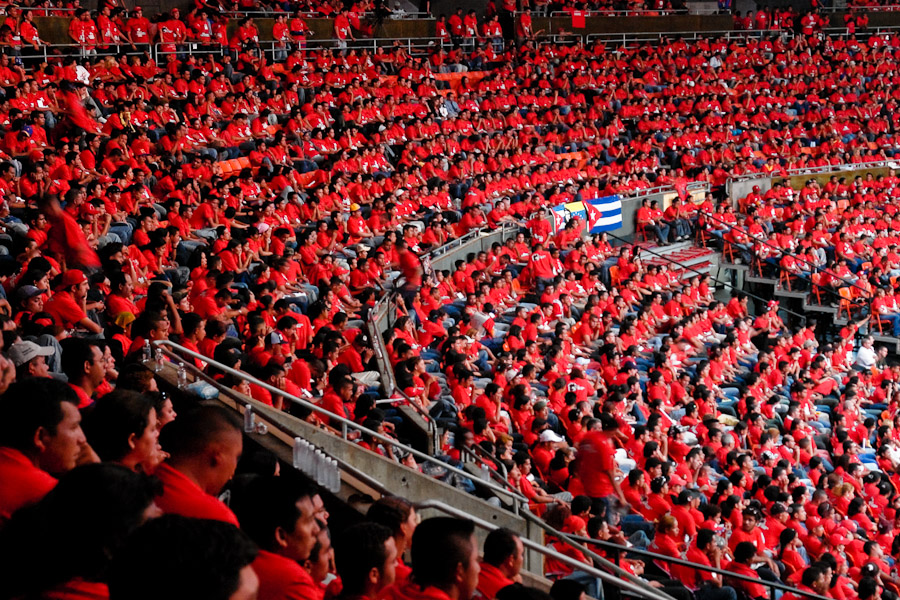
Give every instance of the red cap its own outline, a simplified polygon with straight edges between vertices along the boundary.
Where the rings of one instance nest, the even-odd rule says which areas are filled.
[[[86,282],[87,278],[81,270],[73,269],[63,273],[57,289],[61,289]]]
[[[575,533],[584,530],[586,527],[586,523],[584,519],[578,516],[572,515],[567,518],[563,527],[563,533]]]
[[[676,474],[672,474],[670,477],[669,482],[670,487],[678,485],[682,486],[686,485],[686,481],[682,478]]]
[[[848,545],[852,541],[850,537],[846,537],[839,532],[834,532],[829,538],[829,542],[833,547],[844,546]]]
[[[820,526],[822,523],[821,519],[817,516],[809,516],[806,521],[807,528],[811,531],[818,526]]]

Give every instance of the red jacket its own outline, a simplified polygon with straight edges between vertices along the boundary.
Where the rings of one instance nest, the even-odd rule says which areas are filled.
[[[492,600],[500,590],[514,583],[514,582],[503,575],[498,568],[492,565],[482,562],[475,597],[486,600]]]
[[[315,582],[307,571],[296,562],[288,558],[260,549],[258,556],[251,565],[258,576],[260,581],[258,600],[321,600],[324,596],[324,589]]]

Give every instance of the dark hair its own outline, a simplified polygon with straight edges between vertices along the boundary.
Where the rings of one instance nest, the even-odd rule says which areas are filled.
[[[79,399],[71,387],[57,380],[49,378],[26,378],[12,384],[0,398],[0,411],[4,415],[0,422],[0,446],[14,448],[22,451],[32,449],[35,432],[42,427],[51,435],[55,435],[57,427],[64,417],[62,402],[68,402],[78,407]]]
[[[471,537],[474,533],[474,524],[471,520],[446,517],[435,517],[422,522],[417,528],[413,536],[411,548],[412,566],[412,575],[415,582],[424,589],[430,586],[443,588],[454,583],[458,565],[468,562],[472,550]]]
[[[714,530],[706,528],[702,528],[697,531],[696,545],[698,549],[703,550],[707,547],[709,543],[713,540],[716,534]]]
[[[139,362],[135,362],[127,365],[120,371],[116,381],[116,390],[129,390],[142,393],[150,391],[150,384],[154,377],[154,372]]]
[[[756,547],[750,542],[741,542],[736,545],[733,556],[736,563],[748,563],[756,554]]]
[[[125,546],[114,558],[108,580],[111,600],[194,600],[199,597],[208,600],[227,600],[239,587],[241,570],[253,562],[257,554],[257,548],[246,534],[233,525],[215,520],[193,519],[175,515],[166,515],[150,521],[133,534]],[[157,573],[165,573],[166,577],[148,577],[148,565],[153,565]]]
[[[165,426],[161,431],[159,440],[162,447],[174,459],[193,456],[201,452],[221,434],[226,431],[232,431],[241,432],[241,426],[234,415],[225,408],[220,406],[209,404],[202,404]]]
[[[145,511],[163,490],[157,479],[134,472],[122,466],[108,463],[99,463],[78,467],[61,477],[56,487],[37,503],[15,513],[0,534],[0,555],[5,571],[2,597],[37,596],[43,591],[78,577],[91,581],[105,581],[110,559],[124,543],[126,538],[143,523]]]
[[[511,556],[515,556],[517,548],[516,542],[518,535],[514,532],[505,528],[500,528],[490,532],[486,538],[484,544],[483,552],[484,562],[493,566],[498,567]]]
[[[73,337],[69,337],[60,342],[62,352],[60,364],[62,372],[66,374],[70,383],[74,383],[80,380],[84,373],[84,363],[92,359],[92,348],[99,345],[95,342],[83,338]]]
[[[304,516],[297,503],[316,494],[315,490],[294,477],[265,476],[256,478],[248,484],[241,495],[240,501],[235,504],[235,509],[242,528],[259,547],[265,550],[272,550],[276,547],[275,532],[279,527],[292,532],[298,520]]]
[[[183,315],[181,318],[183,337],[187,337],[194,334],[200,327],[204,319],[198,314],[194,312],[190,312]]]
[[[814,566],[811,566],[803,571],[801,578],[801,582],[804,586],[808,587],[812,587],[816,580],[823,574],[822,570]]]
[[[387,496],[378,500],[370,506],[366,516],[369,521],[382,525],[390,529],[393,536],[398,535],[401,531],[401,525],[408,520],[413,509],[413,504],[404,498],[397,496]]]
[[[121,389],[117,389],[99,399],[86,413],[83,428],[89,444],[103,461],[119,461],[130,452],[129,439],[132,433],[139,438],[146,429],[150,420],[150,411],[154,409],[154,402],[149,398],[137,392]]]
[[[344,594],[362,594],[365,590],[367,577],[372,568],[376,568],[381,571],[388,557],[386,544],[392,537],[392,531],[385,526],[370,522],[364,522],[349,527],[336,539],[334,544],[336,568],[341,578]]]

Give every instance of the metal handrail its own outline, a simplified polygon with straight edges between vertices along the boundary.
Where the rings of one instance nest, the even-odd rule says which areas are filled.
[[[766,240],[750,234],[747,229],[735,226],[715,217],[714,214],[707,214],[706,218],[725,226],[730,230],[736,230],[743,233],[753,240],[761,244],[778,252],[777,256],[782,257],[788,254],[776,246],[772,245]],[[865,293],[866,297],[870,296],[870,292],[861,286],[851,281],[837,275],[832,272],[831,275],[851,287],[857,288]],[[817,266],[805,259],[795,255],[791,255],[797,260],[804,263],[812,269],[817,270],[821,270]],[[809,282],[812,286],[811,275],[809,279],[796,275],[801,279]],[[728,243],[726,240],[722,243]]]
[[[567,534],[552,527],[540,518],[529,512],[523,513],[524,518],[533,523],[544,531],[546,535],[552,536],[569,546],[581,552],[598,564],[623,579],[628,580],[642,587],[646,586],[655,591],[658,591],[639,577],[624,569],[617,564],[600,555],[575,539],[571,534]]]
[[[374,315],[380,307],[376,304],[370,311],[367,324],[373,347],[376,353],[376,358],[379,363],[384,365],[384,369],[378,369],[382,377],[382,385],[387,396],[400,395],[402,400],[406,400],[406,405],[410,407],[422,417],[426,424],[428,434],[436,447],[438,442],[436,423],[429,413],[410,398],[408,394],[397,386],[392,367],[383,344],[383,340],[376,323]],[[388,401],[394,401],[390,397]]]
[[[897,164],[897,162],[892,160],[880,160],[878,161],[869,161],[862,163],[849,163],[838,165],[826,165],[818,167],[801,167],[787,170],[789,176],[813,174],[834,173],[843,171],[860,170],[879,168],[891,168],[890,164]]]
[[[608,10],[604,9],[588,9],[579,11],[587,18],[597,17],[648,16],[670,16],[676,14],[689,14],[688,8],[668,8],[658,9],[648,8],[646,9]],[[550,18],[564,18],[572,16],[572,11],[563,11],[550,11]]]
[[[714,283],[722,285],[734,291],[739,289],[730,282],[713,277],[708,273],[701,272],[691,266],[684,266],[677,261],[667,256],[649,248],[639,246],[636,242],[630,241],[611,232],[606,232],[610,238],[637,249],[641,252],[645,252],[651,255],[661,259],[684,270],[688,270],[697,275],[704,276],[708,276]],[[787,313],[804,319],[805,315],[795,312],[782,306],[779,308]],[[765,303],[766,299],[750,292],[744,292],[749,297]]]
[[[817,11],[825,13],[834,13],[845,12],[849,14],[871,12],[891,12],[900,11],[900,5],[893,4],[856,7],[849,5],[843,7],[831,6],[821,6],[817,7]]]
[[[157,347],[164,346],[172,348],[175,352],[192,358],[201,360],[218,370],[258,386],[273,394],[280,396],[294,403],[320,415],[327,416],[328,420],[338,422],[341,426],[341,437],[346,440],[348,430],[353,429],[410,454],[421,460],[440,466],[453,473],[471,480],[471,474],[389,437],[362,426],[351,420],[326,410],[315,404],[299,398],[246,373],[229,367],[206,356],[188,349],[169,340],[158,340],[152,343]],[[505,496],[509,495],[505,489],[490,482],[483,482],[480,484],[494,492]],[[513,514],[519,514],[519,502],[513,502]]]
[[[539,553],[571,567],[575,570],[582,571],[606,583],[634,594],[640,597],[655,600],[672,600],[671,596],[659,590],[640,580],[636,583],[630,579],[614,575],[526,538],[520,536],[520,540],[525,548]],[[501,528],[496,525],[480,519],[438,500],[429,500],[415,504],[417,511],[428,509],[436,510],[457,518],[470,520],[479,528],[491,531]],[[635,579],[632,575],[610,562],[609,565]],[[529,513],[525,513],[532,517],[532,523],[536,517]],[[564,536],[558,536],[565,544]]]
[[[273,18],[278,16],[295,17],[298,12],[278,10],[267,11],[255,10],[226,10],[223,14],[234,17]],[[414,19],[427,20],[436,18],[430,12],[414,11],[409,12],[405,11],[402,13],[404,19]],[[317,11],[306,11],[299,13],[302,18],[317,19],[333,19],[335,14],[327,14]],[[358,13],[360,18],[370,18],[375,16],[375,12],[370,11]],[[391,19],[396,19],[399,17],[394,16],[394,11],[390,11],[386,18]]]
[[[669,193],[674,191],[674,185],[662,185],[649,188],[640,189],[629,192],[621,192],[617,195],[637,200],[644,197],[648,197],[660,194]],[[708,182],[704,181],[692,181],[687,184],[685,189],[687,192],[702,191],[709,191],[710,187]]]
[[[517,498],[522,502],[527,503],[527,498],[514,489],[511,483],[489,464],[471,448],[464,447],[460,449],[461,456],[468,456],[477,464],[487,469],[489,477],[493,477],[500,485],[504,485],[509,490],[508,494]],[[481,448],[477,444],[474,448]]]
[[[815,600],[830,600],[829,598],[781,583],[743,575],[720,568],[699,564],[683,559],[671,557],[650,551],[628,546],[624,546],[610,541],[581,536],[571,535],[571,539],[584,544],[596,545],[618,551],[637,555],[699,570],[725,576],[733,579],[755,583]]]

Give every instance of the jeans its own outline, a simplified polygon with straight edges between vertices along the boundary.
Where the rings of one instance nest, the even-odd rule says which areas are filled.
[[[110,223],[109,232],[117,235],[124,245],[130,245],[134,227],[129,222],[115,222],[111,224]]]
[[[900,336],[900,313],[880,313],[876,315],[881,321],[886,321],[890,323],[892,327],[892,335],[896,336]]]

